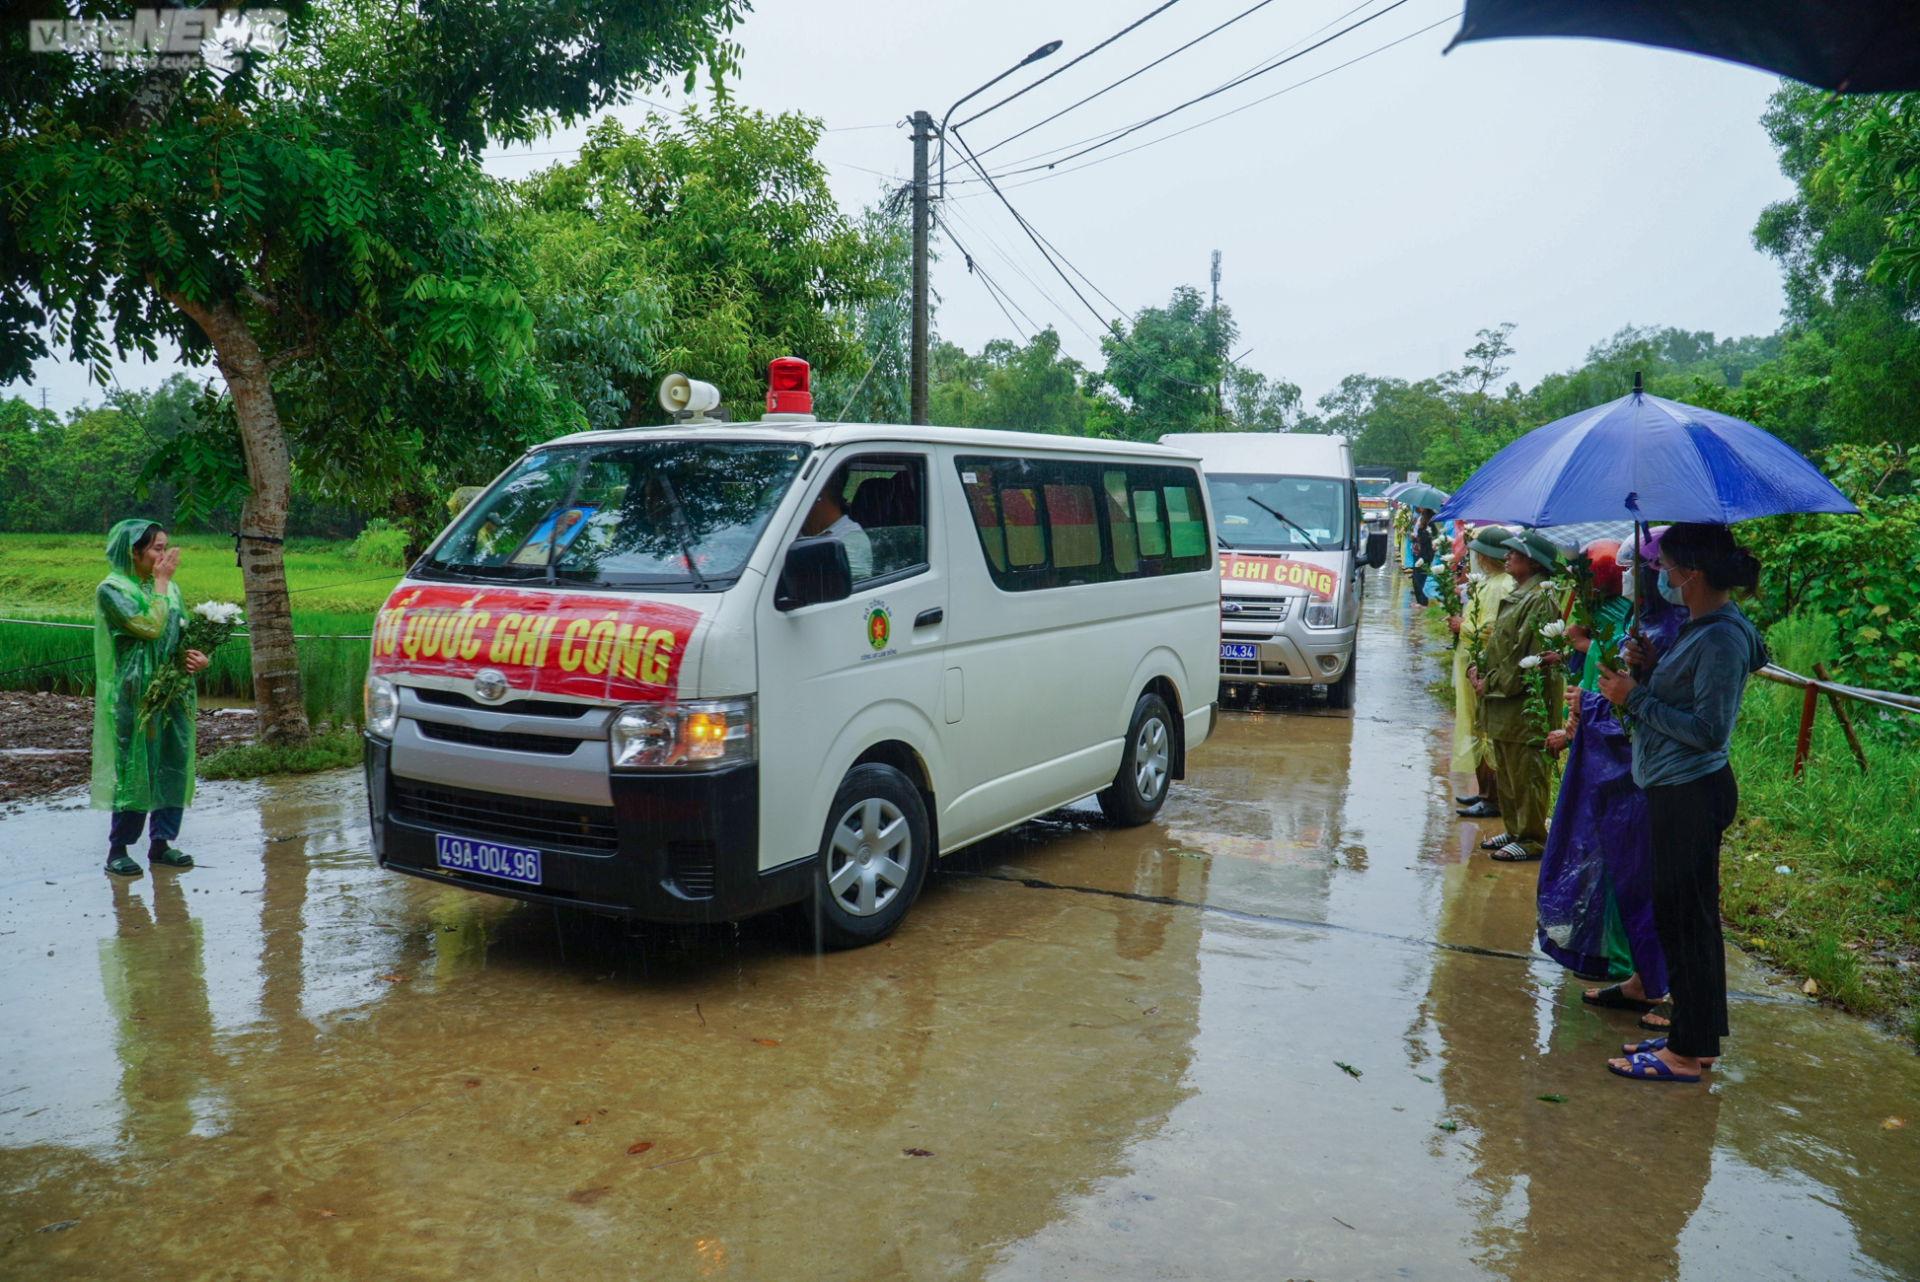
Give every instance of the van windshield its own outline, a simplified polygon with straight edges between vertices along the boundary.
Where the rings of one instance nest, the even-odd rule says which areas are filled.
[[[1349,542],[1350,493],[1347,481],[1331,478],[1209,473],[1207,479],[1215,513],[1218,538],[1223,547],[1258,550],[1343,550]]]
[[[737,579],[769,519],[810,450],[808,445],[784,442],[665,441],[539,450],[528,456],[464,512],[421,571],[429,577],[513,581],[536,580],[692,590],[727,587]]]

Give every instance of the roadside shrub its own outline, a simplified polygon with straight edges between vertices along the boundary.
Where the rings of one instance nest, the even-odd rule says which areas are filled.
[[[348,554],[354,561],[372,567],[402,569],[406,564],[407,533],[382,518],[373,518],[353,541]]]
[[[205,779],[246,779],[279,774],[309,773],[355,766],[362,760],[363,742],[355,730],[343,728],[317,733],[306,745],[295,748],[255,743],[230,746],[201,760],[197,767],[198,776]]]

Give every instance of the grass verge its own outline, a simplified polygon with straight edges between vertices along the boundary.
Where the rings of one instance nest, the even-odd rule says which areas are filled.
[[[203,779],[246,779],[273,775],[310,773],[358,765],[362,759],[363,741],[357,729],[328,729],[316,735],[306,744],[298,748],[254,743],[229,747],[202,759],[198,764],[197,773]]]

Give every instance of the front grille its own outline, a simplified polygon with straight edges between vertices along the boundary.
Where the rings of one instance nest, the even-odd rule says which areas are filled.
[[[482,837],[540,848],[561,847],[596,853],[614,853],[619,845],[614,808],[503,795],[421,782],[394,776],[391,781],[391,816],[396,820],[457,835]]]
[[[486,704],[456,692],[437,689],[416,688],[412,692],[420,701],[431,704],[495,713],[563,719],[577,719],[594,710],[591,705],[534,699],[518,699],[498,704]]]
[[[430,739],[495,749],[563,756],[571,754],[585,741],[544,735],[488,730],[440,722],[416,721],[416,725],[423,736]]]
[[[714,842],[705,840],[671,841],[667,850],[669,875],[680,892],[690,898],[712,898],[715,890],[716,847]]]
[[[1231,621],[1282,623],[1288,618],[1292,601],[1291,597],[1224,596],[1222,600],[1222,616]]]
[[[1221,659],[1220,664],[1221,677],[1286,676],[1290,674],[1287,666],[1281,662],[1238,659]]]

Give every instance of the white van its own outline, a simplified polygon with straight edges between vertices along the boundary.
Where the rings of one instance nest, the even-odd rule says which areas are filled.
[[[489,893],[653,920],[713,922],[806,901],[826,943],[844,947],[884,937],[908,910],[935,857],[1091,794],[1116,823],[1146,823],[1216,715],[1218,586],[1205,487],[1194,456],[1159,447],[1025,433],[821,422],[785,412],[762,421],[579,433],[533,448],[472,502],[410,570],[377,618],[367,694],[367,773],[376,857],[385,868]]]
[[[1212,433],[1163,436],[1161,444],[1199,455],[1206,470],[1220,553],[1221,605],[1220,662],[1222,687],[1265,685],[1324,685],[1332,708],[1352,708],[1357,676],[1355,642],[1365,566],[1381,567],[1387,554],[1385,533],[1368,532],[1362,522],[1348,442],[1337,436],[1282,433]]]

